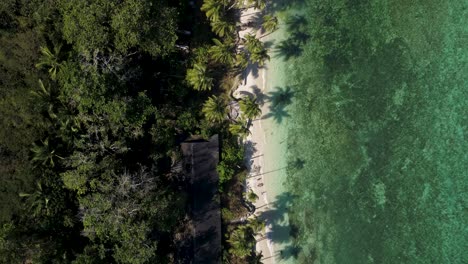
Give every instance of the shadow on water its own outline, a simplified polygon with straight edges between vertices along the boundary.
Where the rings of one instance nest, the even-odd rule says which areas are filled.
[[[291,241],[291,237],[297,237],[299,232],[298,228],[294,226],[291,226],[287,223],[285,215],[291,207],[293,200],[297,198],[296,196],[288,192],[276,196],[275,202],[269,204],[269,208],[257,215],[261,219],[266,219],[266,223],[271,229],[265,235],[274,243],[287,243]],[[302,249],[298,245],[292,244],[287,246],[274,256],[276,260],[281,260],[296,259]]]
[[[271,2],[273,3],[269,6],[269,10],[274,11],[274,12],[287,10],[300,7],[300,6],[304,4],[306,0],[276,0],[274,1]]]
[[[303,30],[302,29],[306,26],[307,26],[308,22],[305,16],[299,15],[295,15],[287,18],[286,21],[287,31],[292,32],[296,31],[299,29]]]
[[[275,90],[262,97],[262,102],[267,101],[271,103],[269,107],[269,112],[262,117],[262,119],[274,118],[273,119],[277,124],[281,124],[284,118],[290,117],[289,113],[286,111],[286,107],[291,104],[294,96],[294,91],[293,93],[291,86],[284,87],[286,88],[279,87],[275,87]]]
[[[303,46],[306,45],[311,38],[311,35],[307,33],[305,27],[307,24],[307,19],[303,16],[296,15],[286,20],[287,31],[289,34],[288,38],[279,42],[274,49],[275,57],[282,58],[285,62],[292,58],[299,57],[303,52]]]
[[[277,58],[282,58],[286,61],[292,59],[290,58],[298,57],[302,54],[303,50],[299,44],[294,42],[290,39],[288,37],[288,39],[281,41],[276,45],[274,50],[276,59]]]
[[[271,103],[271,108],[284,107],[285,107],[291,104],[295,93],[293,92],[291,87],[289,86],[288,86],[284,88],[280,87],[275,87],[275,90],[267,94],[267,98]]]

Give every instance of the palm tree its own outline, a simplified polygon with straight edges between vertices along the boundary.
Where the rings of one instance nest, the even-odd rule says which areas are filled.
[[[235,25],[232,23],[219,19],[220,20],[213,21],[210,23],[212,28],[212,31],[220,37],[223,37],[229,35],[233,33],[235,29]]]
[[[50,200],[43,192],[43,190],[42,185],[40,181],[36,182],[36,190],[32,193],[22,193],[24,192],[19,193],[20,198],[21,197],[27,197],[26,201],[29,205],[29,209],[33,216],[39,216],[40,212],[45,212],[46,215],[50,214],[48,204]]]
[[[263,43],[253,35],[251,34],[247,34],[246,36],[245,34],[244,44],[248,52],[253,53],[264,48],[263,45]]]
[[[261,66],[263,66],[265,61],[270,59],[270,58],[267,51],[262,42],[253,35],[249,34],[247,34],[244,40],[244,44],[246,49],[250,54],[250,60],[255,63],[255,62],[259,64]]]
[[[266,0],[248,0],[248,4],[257,9],[263,10],[266,6]]]
[[[60,55],[61,45],[56,45],[52,53],[48,47],[40,47],[40,51],[42,55],[42,56],[39,62],[35,66],[38,68],[47,67],[50,75],[53,80],[55,80],[57,72],[60,66],[59,55]]]
[[[31,94],[36,97],[42,102],[46,105],[53,105],[56,101],[58,94],[57,96],[57,91],[50,86],[45,86],[41,79],[40,81],[39,79],[39,90],[35,91],[31,91]]]
[[[255,192],[251,191],[247,194],[247,198],[251,203],[255,203],[258,199],[259,198],[257,194]]]
[[[255,240],[252,233],[251,229],[247,226],[244,225],[239,227],[233,231],[227,241],[231,247],[229,250],[230,253],[241,258],[244,258],[251,255],[253,249],[255,245]]]
[[[274,31],[278,28],[278,18],[272,15],[266,15],[264,16],[263,17],[263,21],[262,26],[265,31],[269,33],[273,32]]]
[[[225,118],[227,114],[227,106],[225,100],[224,100],[220,97],[215,96],[211,96],[203,105],[202,111],[204,114],[207,120],[213,122],[222,122]]]
[[[270,60],[270,57],[266,49],[262,49],[252,53],[251,54],[250,58],[252,62],[257,63],[261,67],[265,65],[265,61]]]
[[[243,139],[244,139],[251,133],[248,127],[247,126],[246,122],[241,121],[238,123],[230,124],[229,126],[229,130],[231,133],[232,134],[238,136]]]
[[[251,98],[247,96],[247,97],[242,98],[240,102],[239,103],[240,109],[246,118],[251,119],[253,119],[261,114],[261,110],[256,98]]]
[[[55,161],[53,161],[57,158],[62,159],[64,159],[56,154],[55,155],[55,151],[49,144],[49,142],[47,138],[46,140],[42,141],[42,145],[38,145],[34,143],[32,148],[30,149],[33,153],[32,163],[38,163],[42,165],[49,165],[52,167],[56,166],[55,165]]]
[[[199,63],[196,63],[192,69],[188,69],[186,79],[192,87],[196,90],[209,90],[213,87],[214,79],[208,75],[207,66]]]
[[[228,41],[224,43],[217,39],[213,39],[214,44],[209,50],[211,58],[217,62],[224,64],[229,65],[233,64],[235,58],[234,57],[234,48],[235,48],[234,44]]]
[[[201,9],[211,21],[218,21],[225,11],[226,6],[229,4],[229,0],[204,0],[203,4],[201,8]]]
[[[249,220],[249,226],[252,230],[254,234],[257,234],[263,232],[265,228],[265,222],[260,220],[257,218],[252,218],[250,219]]]
[[[241,52],[243,53],[236,54],[235,62],[235,66],[240,70],[243,70],[247,68],[249,62],[248,59],[247,54],[245,52]]]

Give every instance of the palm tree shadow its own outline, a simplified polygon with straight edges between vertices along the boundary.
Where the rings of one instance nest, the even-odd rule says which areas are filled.
[[[254,78],[258,78],[259,76],[259,67],[258,63],[249,63],[245,69],[242,74],[242,78],[244,81],[245,84],[247,79],[247,78],[251,73]]]
[[[280,254],[280,258],[284,260],[288,260],[294,258],[292,259],[297,259],[302,249],[300,246],[296,245],[289,245],[291,246],[287,246],[282,252],[282,254]]]
[[[291,42],[296,43],[299,45],[305,45],[309,41],[311,37],[309,34],[302,31],[294,31],[289,39],[289,41],[293,41]]]
[[[290,117],[290,115],[285,111],[284,107],[277,107],[273,108],[270,108],[270,109],[269,113],[261,117],[264,119],[273,118],[274,121],[279,124],[282,123],[285,118]]]
[[[266,97],[264,93],[262,91],[257,85],[252,85],[254,86],[251,86],[252,91],[254,95],[257,99],[257,101],[259,105],[263,105],[265,102]]]
[[[265,48],[268,50],[272,48],[274,44],[274,41],[272,40],[267,41],[263,42]]]
[[[292,32],[302,28],[307,25],[307,20],[305,16],[301,15],[297,15],[289,17],[288,18],[286,21],[287,29],[290,32]]]
[[[286,111],[286,107],[292,103],[292,99],[294,95],[294,93],[291,88],[292,87],[288,86],[284,88],[276,87],[274,91],[270,92],[263,98],[267,100],[271,103],[269,107],[269,112],[261,118],[264,119],[272,118],[276,123],[280,124],[285,118],[290,117],[289,113]]]
[[[277,0],[275,1],[271,1],[273,2],[270,8],[273,11],[281,11],[290,9],[295,8],[299,8],[299,6],[304,4],[305,2],[305,0]]]
[[[283,108],[287,106],[292,103],[292,100],[295,94],[290,86],[286,86],[285,88],[277,87],[275,87],[275,90],[268,93],[267,98],[271,103],[270,110],[272,110],[272,108]]]
[[[300,43],[296,43],[293,39],[289,38],[280,42],[276,47],[274,51],[276,53],[275,57],[278,58],[283,58],[284,61],[287,61],[292,58],[300,56],[302,54],[303,50],[299,44]]]

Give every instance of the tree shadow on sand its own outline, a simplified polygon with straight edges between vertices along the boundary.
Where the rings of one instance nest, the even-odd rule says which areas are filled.
[[[295,242],[300,234],[299,228],[286,222],[285,214],[286,214],[292,205],[293,200],[298,197],[289,193],[288,193],[284,193],[276,197],[276,201],[272,204],[270,204],[270,209],[258,215],[260,219],[265,219],[266,224],[270,226],[270,231],[265,234],[273,243],[287,243],[290,244],[273,256],[277,260],[284,260],[297,259],[302,250],[302,248]]]

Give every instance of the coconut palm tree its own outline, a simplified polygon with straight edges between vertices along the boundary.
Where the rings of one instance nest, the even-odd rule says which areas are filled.
[[[61,64],[60,63],[60,59],[59,57],[61,49],[61,45],[56,45],[53,50],[53,52],[47,47],[40,47],[40,51],[42,55],[39,62],[35,65],[37,68],[41,68],[45,67],[48,68],[48,71],[52,79],[55,80],[57,72],[58,71]]]
[[[256,52],[251,53],[250,58],[251,61],[255,63],[259,63],[257,64],[262,67],[263,66],[265,65],[265,61],[270,60],[270,56],[268,54],[267,50],[263,48],[263,49],[255,51]]]
[[[241,52],[241,53],[236,54],[235,62],[235,66],[240,70],[245,70],[247,68],[248,64],[249,63],[247,54],[245,52]]]
[[[264,16],[263,17],[263,21],[262,26],[265,31],[269,33],[273,32],[274,31],[278,28],[278,18],[272,15],[266,15]]]
[[[249,218],[249,223],[248,225],[252,230],[254,234],[262,233],[264,231],[265,227],[265,222],[260,220],[257,218],[251,218],[250,220]]]
[[[210,90],[213,86],[214,80],[215,79],[210,76],[209,76],[206,65],[198,63],[194,64],[193,68],[187,70],[187,74],[186,79],[189,83],[195,90],[199,90],[203,91],[206,90]]]
[[[255,8],[258,9],[263,10],[266,6],[266,0],[248,0],[248,5],[250,5]]]
[[[252,202],[250,203],[255,203],[259,198],[257,194],[255,192],[251,191],[247,194],[247,197],[248,201]]]
[[[55,153],[55,151],[49,144],[49,140],[47,139],[43,141],[42,140],[42,145],[39,145],[34,143],[32,148],[30,149],[33,153],[33,155],[32,162],[37,164],[46,165],[53,167],[55,166],[55,161],[53,160],[60,159],[64,159]]]
[[[214,45],[210,48],[209,52],[212,59],[217,62],[228,65],[232,65],[234,63],[235,57],[234,51],[235,47],[233,43],[229,41],[225,41],[224,43],[217,39],[213,39]]]
[[[229,130],[231,133],[232,134],[241,138],[244,139],[249,135],[252,134],[247,126],[247,123],[243,121],[239,121],[241,122],[230,124],[229,126]]]
[[[253,119],[261,114],[261,110],[256,98],[252,98],[247,96],[243,98],[242,98],[240,102],[239,103],[240,109],[246,118],[251,119]]]
[[[246,49],[249,53],[253,53],[264,48],[263,43],[253,35],[251,34],[246,34],[244,40],[244,44]]]
[[[248,226],[243,225],[234,230],[227,241],[231,247],[229,250],[230,253],[241,258],[244,258],[252,254],[252,251],[255,245],[255,240],[253,236],[252,231]]]
[[[26,201],[29,205],[29,209],[33,216],[40,216],[38,215],[44,212],[47,216],[50,212],[49,209],[48,204],[50,200],[43,192],[43,190],[42,185],[40,181],[36,182],[36,190],[32,193],[22,193],[24,192],[19,193],[20,198],[21,197],[27,197]]]
[[[228,111],[227,109],[227,105],[224,99],[216,96],[212,96],[207,99],[203,105],[202,111],[208,121],[214,122],[219,123],[217,122],[222,122],[226,117]]]
[[[211,23],[212,31],[220,37],[223,37],[232,34],[235,30],[235,25],[232,23],[227,21],[221,20],[223,19],[219,19],[215,21],[212,21]]]
[[[56,103],[58,94],[57,93],[56,89],[55,89],[49,85],[45,86],[41,79],[38,81],[39,85],[39,89],[35,91],[31,91],[31,94],[36,97],[46,106],[50,106]]]
[[[201,8],[201,9],[211,21],[216,21],[220,19],[220,18],[224,13],[226,8],[229,3],[229,0],[204,0],[203,4]]]

